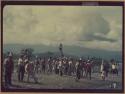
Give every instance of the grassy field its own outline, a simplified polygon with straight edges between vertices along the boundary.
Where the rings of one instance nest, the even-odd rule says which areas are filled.
[[[118,76],[115,75],[114,77],[110,74],[108,78],[107,77],[105,81],[101,80],[100,74],[96,73],[93,73],[92,76],[92,80],[87,79],[85,78],[81,78],[79,82],[77,82],[75,81],[75,77],[71,76],[65,76],[65,75],[61,77],[61,76],[53,74],[41,74],[43,73],[36,75],[38,78],[38,83],[35,83],[33,79],[31,77],[30,82],[27,82],[27,74],[25,74],[24,81],[25,82],[18,82],[17,78],[17,74],[15,73],[14,72],[12,79],[12,83],[15,85],[10,88],[26,89],[33,89],[31,88],[38,89],[111,89],[110,86],[114,81],[117,85],[116,89],[121,89],[122,87],[122,79],[121,74]]]

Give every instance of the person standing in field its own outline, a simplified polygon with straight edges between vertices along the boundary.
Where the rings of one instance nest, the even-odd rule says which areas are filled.
[[[52,57],[50,57],[47,61],[47,74],[53,73],[52,72]]]
[[[45,73],[46,67],[46,63],[45,58],[43,58],[42,65],[42,72]]]
[[[106,63],[104,65],[104,69],[106,74],[105,75],[107,78],[108,76],[110,66],[108,62],[106,60]]]
[[[25,70],[25,66],[23,58],[23,56],[20,56],[19,60],[18,61],[18,81],[21,81],[22,83],[24,76]]]
[[[86,61],[84,59],[82,63],[83,69],[82,67],[83,71],[83,77],[86,77]]]
[[[102,67],[100,69],[101,74],[104,68],[104,64],[103,59],[100,67]]]
[[[105,77],[106,73],[104,70],[101,72],[101,76],[102,80],[106,80],[105,79],[106,75]]]
[[[102,60],[101,69],[101,77],[104,81],[107,76],[108,78],[109,67],[110,67],[108,62],[106,60],[104,64],[104,60]]]
[[[80,66],[80,62],[77,61],[75,66],[76,68],[76,81],[80,81],[79,80],[81,76],[81,71]]]
[[[35,71],[38,75],[39,72],[40,64],[38,56],[36,56],[36,58],[34,62],[35,64]]]
[[[35,73],[35,65],[33,61],[32,61],[28,63],[27,63],[25,67],[25,71],[27,74],[27,82],[29,82],[30,78],[33,78],[36,84],[38,81],[38,80]]]
[[[105,74],[106,74],[105,70],[104,66],[105,68],[104,64],[104,60],[102,60],[101,69],[100,68],[101,75],[101,79],[104,80],[105,80]]]
[[[111,60],[112,65],[112,69],[111,70],[112,74],[117,74],[118,76],[118,70],[116,62],[113,60]]]
[[[118,77],[119,68],[119,65],[120,64],[116,63],[116,73]]]
[[[4,73],[5,83],[5,87],[8,87],[12,85],[12,74],[14,70],[14,63],[12,55],[12,53],[11,51],[6,59],[5,57],[4,64],[4,69],[5,75]]]
[[[59,74],[59,69],[58,64],[59,66],[59,62],[58,58],[55,62],[55,74]]]
[[[92,61],[88,60],[86,66],[86,76],[88,79],[88,76],[91,81],[91,72],[92,68],[91,70],[92,66],[91,62]]]
[[[65,59],[64,62],[64,74],[67,75],[68,69],[68,60]]]
[[[68,75],[71,76],[72,76],[73,70],[73,60],[71,58],[68,62]]]
[[[81,73],[80,74],[82,78],[83,76],[83,62],[81,57],[79,60],[79,61]]]
[[[58,68],[59,66],[59,75],[62,76],[63,74],[63,64],[61,59],[59,62]]]

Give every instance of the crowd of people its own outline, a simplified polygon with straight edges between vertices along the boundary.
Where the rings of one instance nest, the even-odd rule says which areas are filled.
[[[17,67],[17,71],[18,77],[17,77],[19,82],[23,82],[24,81],[25,73],[27,76],[27,82],[29,82],[32,77],[36,83],[40,82],[38,81],[39,77],[36,77],[36,74],[42,75],[43,74],[47,74],[49,75],[54,74],[62,76],[64,75],[68,76],[72,76],[75,77],[75,80],[78,81],[82,78],[85,79],[92,79],[92,71],[93,69],[96,65],[94,60],[92,59],[84,59],[82,58],[76,59],[63,56],[64,57],[56,57],[42,58],[37,56],[36,55],[34,59],[30,59],[25,55],[20,55],[17,62],[16,61]],[[4,74],[5,86],[7,87],[11,85],[12,85],[12,80],[11,80],[14,69],[15,71],[13,56],[12,52],[11,51],[5,59],[4,62]],[[118,74],[118,69],[114,60],[109,61],[112,63],[107,62],[104,60],[102,60],[100,66],[100,68],[99,72],[102,79],[103,80],[105,80],[106,77],[108,77],[108,74],[110,71],[111,68],[111,73],[116,74]]]

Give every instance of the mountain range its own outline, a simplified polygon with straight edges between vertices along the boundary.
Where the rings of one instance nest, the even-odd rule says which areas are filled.
[[[64,55],[68,54],[69,55],[81,57],[82,56],[88,56],[92,57],[91,56],[104,58],[105,59],[109,59],[114,58],[118,60],[122,60],[122,52],[118,51],[111,51],[96,49],[92,49],[83,47],[75,46],[70,46],[64,45],[63,48]],[[5,53],[9,51],[12,51],[14,53],[18,53],[16,54],[20,53],[20,50],[26,48],[32,48],[34,51],[34,53],[47,53],[45,52],[59,53],[59,48],[55,46],[50,46],[39,44],[40,45],[36,45],[20,44],[4,44],[3,47],[3,53]]]

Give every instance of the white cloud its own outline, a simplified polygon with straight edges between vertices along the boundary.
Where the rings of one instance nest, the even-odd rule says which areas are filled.
[[[56,45],[61,42],[66,45],[70,45],[85,46],[91,48],[103,49],[110,50],[121,50],[122,28],[122,13],[122,8],[120,7],[85,7],[81,6],[77,7],[69,6],[61,6],[63,7],[55,6],[52,7],[48,6],[19,6],[6,6],[4,10],[4,31],[3,40],[5,44],[9,43],[38,44],[52,45]],[[115,13],[113,12],[116,11]]]

